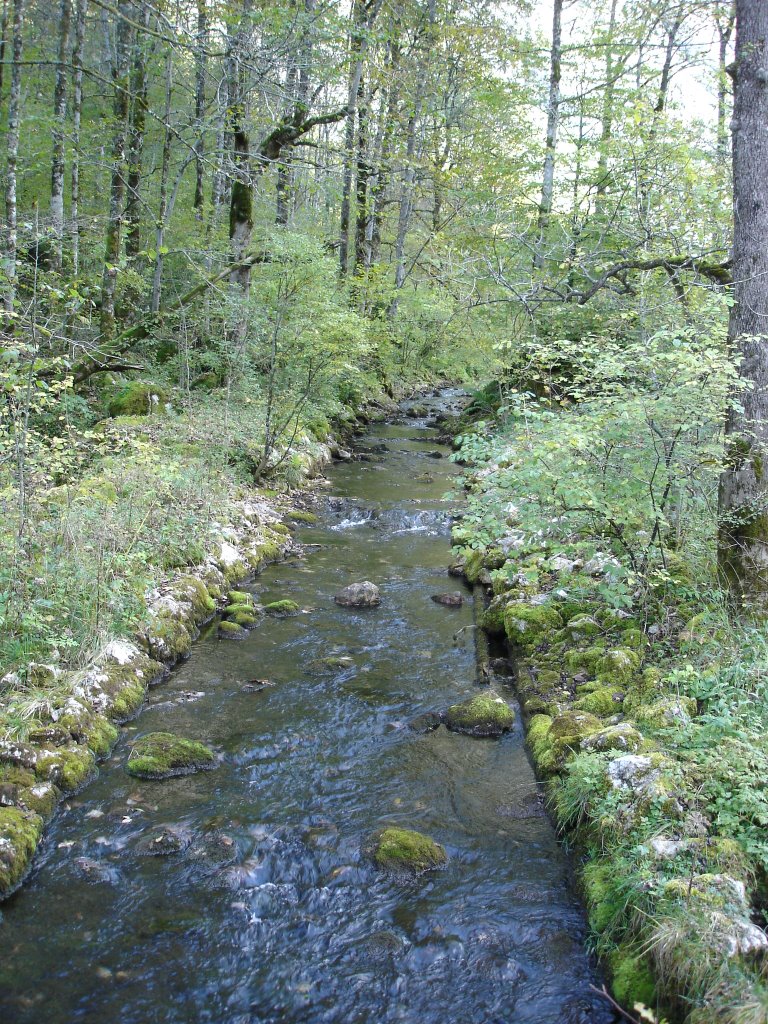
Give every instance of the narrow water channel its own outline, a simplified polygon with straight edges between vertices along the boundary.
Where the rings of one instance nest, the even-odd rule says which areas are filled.
[[[471,739],[445,730],[418,733],[407,726],[420,713],[442,709],[476,691],[471,595],[460,609],[435,605],[430,596],[457,587],[444,571],[449,558],[447,503],[452,467],[424,421],[374,427],[362,442],[373,455],[332,468],[320,525],[300,530],[304,554],[267,570],[250,588],[263,601],[292,597],[305,609],[298,617],[265,620],[244,642],[219,641],[212,626],[196,645],[193,657],[155,691],[93,783],[60,813],[48,833],[34,878],[2,908],[0,927],[0,1020],[5,1024],[267,1024],[282,1022],[457,1024],[607,1024],[614,1019],[605,1002],[589,989],[598,979],[585,950],[585,922],[567,880],[567,864],[537,797],[538,787],[525,753],[521,727],[500,741]],[[160,782],[138,782],[123,772],[130,743],[138,734],[161,729],[204,740],[223,755],[218,770]],[[379,873],[360,856],[361,840],[386,823],[424,830],[447,847],[449,867],[408,883]],[[335,606],[332,595],[348,583],[368,578],[381,586],[380,608],[356,611]],[[148,857],[157,836],[171,834],[179,853]],[[255,677],[275,682],[262,690],[245,687]]]

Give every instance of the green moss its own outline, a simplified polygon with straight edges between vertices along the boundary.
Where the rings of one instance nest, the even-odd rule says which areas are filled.
[[[139,778],[152,779],[162,779],[194,772],[215,767],[216,761],[215,756],[211,750],[201,743],[163,732],[158,732],[145,735],[137,740],[132,747],[126,767],[128,773]]]
[[[571,710],[564,713],[554,718],[547,737],[551,743],[551,750],[555,763],[559,766],[571,753],[580,751],[582,740],[602,729],[602,722],[595,716],[587,712]]]
[[[31,811],[25,811],[17,807],[0,807],[0,894],[7,895],[20,883],[30,864],[43,829],[43,820],[39,815]]]
[[[494,598],[486,609],[481,612],[478,618],[478,624],[483,630],[492,635],[503,635],[505,630],[504,617],[504,611],[506,602],[501,598]]]
[[[571,673],[586,672],[589,676],[594,676],[597,671],[597,667],[606,652],[604,647],[596,645],[585,650],[575,650],[567,651],[565,655],[565,662],[566,666]]]
[[[470,584],[474,584],[478,582],[479,577],[484,568],[483,561],[483,552],[479,550],[471,550],[465,554],[463,571],[465,577]]]
[[[636,1002],[646,1006],[654,1007],[656,999],[656,984],[650,968],[645,958],[625,946],[619,946],[610,957],[609,962],[612,978],[612,991],[615,999],[624,1007],[632,1011]]]
[[[75,793],[96,773],[96,759],[94,753],[87,747],[80,744],[65,748],[59,748],[54,751],[43,753],[38,759],[35,770],[39,779],[53,782],[65,793]]]
[[[270,524],[270,529],[273,534],[277,534],[284,538],[290,535],[290,531],[288,527],[283,523],[278,522]]]
[[[444,848],[428,837],[415,831],[392,827],[381,830],[374,835],[368,846],[368,852],[378,866],[386,870],[419,874],[447,863],[447,856]]]
[[[617,685],[628,684],[639,670],[640,658],[636,651],[624,648],[616,648],[605,652],[596,665],[596,670],[598,678]]]
[[[134,674],[132,679],[127,680],[114,695],[108,713],[111,719],[119,723],[127,720],[134,715],[144,702],[146,691],[146,686],[144,682],[137,679]]]
[[[252,607],[254,600],[253,595],[248,592],[237,590],[229,590],[227,595],[228,603],[236,605],[242,604]]]
[[[583,749],[595,751],[612,751],[632,753],[636,753],[641,750],[644,745],[644,736],[628,722],[623,722],[615,725],[609,726],[585,738],[581,744]]]
[[[45,821],[50,820],[61,797],[61,790],[51,782],[40,782],[26,789],[19,790],[19,801],[27,808],[40,816]]]
[[[601,631],[601,627],[595,618],[588,614],[579,613],[568,619],[566,629],[571,636],[575,639],[591,637],[598,635]]]
[[[496,547],[491,547],[484,552],[482,561],[483,567],[489,570],[497,570],[502,568],[507,560],[507,557],[501,549]]]
[[[165,413],[168,397],[165,389],[149,382],[139,381],[131,381],[109,402],[108,409],[110,417],[129,416],[145,416],[155,413]]]
[[[562,619],[558,612],[552,605],[546,604],[533,605],[522,602],[514,602],[507,605],[504,612],[504,623],[507,637],[514,643],[528,650],[535,648],[541,642],[563,627]]]
[[[118,730],[110,721],[98,715],[88,716],[84,721],[72,715],[66,715],[59,719],[57,725],[68,731],[71,736],[79,742],[86,742],[88,746],[99,759],[107,755],[117,740]]]
[[[643,651],[647,646],[648,640],[645,634],[642,630],[635,628],[628,628],[621,631],[621,643],[623,647],[637,651]]]
[[[623,692],[611,686],[602,686],[579,698],[573,706],[578,710],[588,712],[599,717],[609,717],[621,711]]]
[[[292,615],[296,614],[300,611],[300,607],[296,602],[289,599],[283,599],[268,603],[264,607],[264,611],[268,614],[282,616]]]
[[[189,656],[192,646],[192,639],[184,623],[168,613],[159,615],[152,619],[147,631],[147,638],[151,655],[160,661],[168,663],[174,663]]]
[[[665,697],[657,700],[650,704],[639,704],[634,711],[634,717],[639,724],[651,729],[660,729],[683,725],[687,724],[696,713],[697,709],[696,701],[692,698],[683,696],[677,697]]]
[[[243,628],[250,628],[256,625],[258,621],[257,617],[252,613],[245,611],[239,611],[234,614],[229,616],[230,621]]]
[[[253,615],[254,611],[254,606],[253,602],[240,602],[227,605],[223,611],[223,614],[228,617],[232,617],[243,613]]]
[[[549,737],[549,733],[553,718],[545,714],[536,714],[530,719],[527,736],[528,744],[535,764],[542,773],[546,774],[553,770],[555,766],[552,754],[552,743]]]
[[[514,712],[500,696],[491,690],[473,697],[468,700],[451,706],[446,713],[446,725],[450,730],[480,737],[496,737],[512,728],[515,718]]]
[[[246,630],[241,625],[232,621],[224,620],[219,623],[218,633],[220,637],[228,639],[243,639],[247,634]]]
[[[212,616],[216,609],[216,605],[204,583],[199,579],[190,575],[180,577],[176,586],[182,590],[184,599],[191,603],[195,623],[199,624]]]
[[[292,509],[287,514],[287,518],[294,522],[305,524],[314,524],[319,521],[319,517],[314,513],[304,510]]]
[[[588,913],[588,923],[593,932],[600,934],[606,930],[625,906],[626,902],[617,891],[617,880],[621,877],[613,860],[603,858],[586,863],[581,874],[581,885]]]

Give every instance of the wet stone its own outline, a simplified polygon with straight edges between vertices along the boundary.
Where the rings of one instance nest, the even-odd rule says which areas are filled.
[[[378,587],[370,581],[364,581],[359,583],[354,583],[344,588],[334,596],[334,600],[337,605],[344,607],[377,607],[381,602],[380,592]]]
[[[417,716],[408,722],[408,728],[412,731],[418,734],[424,734],[432,732],[438,728],[443,722],[443,714],[436,712],[427,712]]]
[[[137,856],[145,857],[168,856],[179,854],[188,848],[191,841],[190,837],[173,830],[164,828],[155,830],[140,839],[135,850]]]
[[[248,693],[258,693],[275,686],[274,681],[265,678],[263,679],[252,679],[245,683],[241,688],[241,692]]]
[[[525,795],[518,800],[502,805],[498,809],[498,815],[514,820],[525,820],[546,817],[543,793],[534,792]]]
[[[436,603],[448,607],[459,607],[463,605],[463,595],[458,591],[433,595],[432,594],[431,600]]]

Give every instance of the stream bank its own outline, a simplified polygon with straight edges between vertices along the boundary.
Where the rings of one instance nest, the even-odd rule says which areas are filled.
[[[480,739],[418,724],[479,692],[470,593],[456,608],[435,603],[431,597],[457,587],[445,574],[451,506],[442,499],[454,470],[424,420],[374,427],[361,443],[361,459],[332,467],[329,494],[316,499],[320,522],[298,529],[299,549],[244,588],[261,604],[294,599],[301,612],[265,620],[238,643],[219,640],[216,622],[204,628],[193,656],[152,692],[146,710],[126,727],[97,779],[57,815],[43,844],[39,871],[5,906],[0,935],[2,1019],[23,1024],[33,1021],[211,1022],[460,1020],[608,1024],[613,1014],[589,986],[600,983],[584,947],[587,926],[568,882],[568,864],[542,808],[539,786],[528,763],[519,721],[500,739]],[[158,730],[203,740],[218,755],[216,770],[157,782],[131,779],[124,769],[134,739]],[[360,852],[370,834],[389,826],[413,828],[434,838],[448,853],[448,866],[408,882],[377,870]],[[380,586],[379,608],[341,609],[332,598],[347,583],[366,578]],[[155,838],[171,836],[168,856],[145,856]],[[493,686],[514,706],[513,691],[497,678]]]

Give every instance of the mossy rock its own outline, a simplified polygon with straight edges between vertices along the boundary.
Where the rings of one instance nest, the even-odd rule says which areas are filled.
[[[595,751],[621,751],[629,753],[636,753],[641,750],[644,744],[643,734],[628,722],[624,722],[609,726],[589,736],[581,741],[581,749]]]
[[[193,619],[196,624],[200,624],[210,619],[216,610],[216,605],[205,584],[195,576],[186,575],[179,578],[174,585],[174,590],[180,597],[191,605]]]
[[[603,723],[596,716],[583,711],[571,710],[559,715],[553,719],[548,735],[551,746],[551,753],[556,765],[560,765],[572,753],[579,752],[583,740],[603,728]]]
[[[626,946],[619,946],[611,955],[609,960],[612,982],[611,988],[614,998],[632,1013],[636,1002],[652,1008],[656,1004],[656,983],[648,962],[643,956]]]
[[[229,590],[227,596],[228,604],[253,606],[254,600],[253,595],[249,592],[237,590]]]
[[[228,617],[232,617],[242,613],[254,615],[254,602],[238,602],[236,603],[229,604],[223,609],[223,614]]]
[[[672,696],[659,699],[650,704],[641,704],[634,709],[634,716],[638,723],[650,729],[660,729],[683,726],[687,725],[696,714],[697,706],[695,699],[683,696]]]
[[[382,869],[394,872],[417,875],[441,866],[447,862],[447,855],[444,848],[427,836],[415,831],[401,828],[389,827],[380,830],[374,834],[366,845],[365,852]]]
[[[6,897],[20,884],[30,864],[43,830],[43,818],[32,811],[26,811],[18,807],[0,807],[0,896]]]
[[[527,650],[531,650],[538,646],[541,642],[551,638],[563,625],[562,618],[554,606],[550,604],[531,604],[523,602],[512,602],[507,605],[504,612],[504,622],[506,634],[511,642]]]
[[[530,720],[527,735],[528,744],[536,767],[544,774],[548,774],[556,768],[552,751],[552,742],[549,736],[550,728],[554,719],[547,714],[537,713]]]
[[[636,651],[626,648],[617,648],[605,651],[596,666],[596,671],[598,678],[616,685],[626,685],[631,682],[638,671],[640,666],[640,657]]]
[[[52,782],[65,794],[75,793],[85,785],[96,773],[96,759],[94,754],[87,746],[74,744],[66,748],[59,748],[53,751],[43,751],[38,758],[35,770],[39,780]]]
[[[445,721],[449,730],[479,737],[498,737],[512,728],[515,718],[514,712],[502,698],[492,690],[477,695],[463,702],[450,706],[446,713]]]
[[[190,774],[198,771],[212,769],[217,765],[214,753],[202,743],[190,740],[165,732],[149,733],[136,740],[132,748],[125,768],[129,774],[144,779],[164,779],[169,777]]]
[[[487,549],[483,555],[483,567],[491,571],[500,569],[505,565],[507,558],[502,549],[497,547],[492,547]]]
[[[19,803],[31,811],[37,814],[45,821],[50,820],[62,796],[61,792],[57,786],[51,782],[39,782],[28,788],[19,790]]]
[[[622,702],[624,697],[624,692],[611,686],[599,686],[592,691],[579,698],[573,706],[578,710],[585,711],[600,717],[609,717],[621,711]]]
[[[470,584],[475,584],[478,582],[480,575],[485,567],[483,563],[483,552],[479,550],[471,550],[465,553],[463,564],[463,572],[465,577]]]
[[[595,676],[599,663],[606,653],[604,646],[596,645],[583,650],[571,650],[566,652],[564,658],[567,669],[572,673],[584,672],[590,676]]]
[[[581,886],[588,914],[588,922],[591,929],[597,935],[603,933],[626,908],[626,898],[617,887],[617,882],[623,876],[611,858],[600,858],[589,862],[583,866],[580,878]]]
[[[227,620],[223,620],[219,623],[218,632],[219,639],[232,639],[236,640],[245,639],[248,635],[247,630],[236,622]]]
[[[319,517],[314,513],[304,510],[294,509],[287,512],[287,517],[290,521],[301,524],[312,525],[319,522]]]
[[[258,619],[255,615],[245,611],[239,611],[229,616],[229,620],[239,626],[246,629],[251,629],[258,623]]]
[[[131,416],[142,416],[165,413],[168,400],[168,393],[164,388],[152,383],[143,381],[131,381],[108,403],[108,410],[110,417]]]
[[[495,597],[488,606],[488,607],[481,612],[478,618],[478,623],[479,627],[489,634],[495,636],[503,635],[505,631],[504,614],[506,603],[503,598]]]
[[[580,640],[599,635],[602,631],[602,628],[595,618],[588,614],[580,613],[568,619],[565,629],[573,640]]]
[[[300,605],[294,601],[289,599],[282,599],[264,605],[264,611],[268,614],[276,616],[288,616],[297,614],[300,610]]]
[[[146,636],[151,656],[161,662],[173,664],[188,657],[191,652],[192,644],[192,638],[184,623],[169,613],[156,615],[151,621],[146,631]]]

